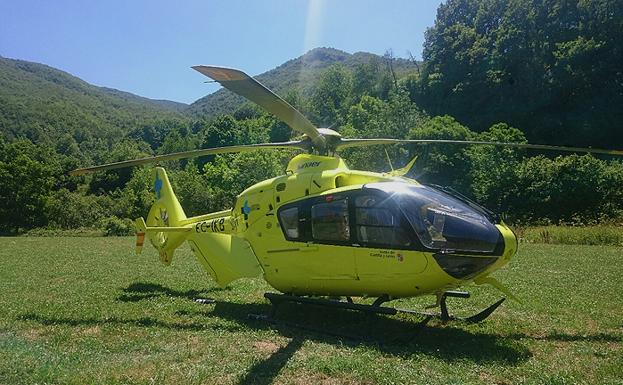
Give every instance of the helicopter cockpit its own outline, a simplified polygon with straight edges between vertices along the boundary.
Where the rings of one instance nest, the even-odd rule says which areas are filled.
[[[499,231],[487,216],[486,212],[442,191],[429,186],[408,184],[396,182],[366,184],[363,189],[375,189],[387,193],[395,202],[408,221],[420,242],[426,249],[470,253],[493,253],[499,246],[501,235]]]
[[[381,248],[410,249],[432,252],[456,252],[464,254],[496,254],[503,242],[501,234],[485,213],[456,198],[433,187],[396,182],[368,183],[360,189],[315,197],[283,205],[277,213],[286,240],[296,241]]]

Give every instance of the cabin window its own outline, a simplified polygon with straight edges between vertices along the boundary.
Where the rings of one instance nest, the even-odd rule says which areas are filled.
[[[287,239],[300,239],[299,224],[299,207],[291,207],[286,209],[281,210],[279,214],[280,222],[285,235]]]
[[[356,229],[358,240],[363,244],[386,246],[409,246],[411,242],[408,235],[400,225],[400,218],[396,216],[388,198],[376,195],[363,195],[356,197],[355,202]]]
[[[350,228],[348,208],[348,202],[345,198],[338,200],[331,200],[321,203],[314,204],[311,208],[312,230],[312,235],[315,240],[326,241],[344,242],[350,240]],[[331,199],[330,195],[325,199]]]
[[[428,249],[467,252],[492,253],[496,250],[501,239],[500,231],[496,227],[478,207],[431,187],[395,182],[369,183],[366,188],[378,189],[391,193],[392,198],[398,205],[424,247]]]

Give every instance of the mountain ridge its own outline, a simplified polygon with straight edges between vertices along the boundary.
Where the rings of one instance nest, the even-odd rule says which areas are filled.
[[[379,65],[387,65],[385,58],[376,54],[360,51],[351,54],[338,49],[326,47],[317,47],[296,58],[291,59],[272,69],[253,77],[272,90],[283,97],[285,92],[294,88],[308,97],[319,77],[321,72],[336,64],[340,64],[351,70],[358,65],[374,62]],[[222,114],[230,114],[247,100],[222,88],[201,98],[190,104],[187,110],[191,115],[207,117],[212,117]],[[418,69],[419,63],[401,58],[392,58],[391,62],[394,70],[398,76],[410,71]],[[292,74],[299,74],[294,78]]]
[[[35,73],[38,71],[32,71],[33,67],[39,67],[50,71],[47,75],[51,75],[55,72],[58,72],[60,76],[65,76],[79,82],[88,87],[92,87],[101,91],[107,93],[131,100],[139,100],[159,106],[168,106],[168,108],[180,110],[188,106],[189,104],[165,99],[155,99],[146,97],[126,91],[106,86],[98,86],[90,83],[64,70],[42,63],[30,61],[14,58],[10,58],[0,55],[0,61],[4,60],[13,62],[22,69],[26,71]],[[49,81],[58,82],[58,78],[50,76]]]
[[[98,87],[68,73],[44,64],[2,57],[0,61],[0,132],[5,139],[12,140],[25,137],[36,143],[56,143],[63,136],[70,135],[77,144],[88,138],[97,138],[106,140],[110,143],[134,127],[161,119],[185,118],[178,105],[173,102],[156,101],[126,92],[104,87]]]
[[[117,89],[93,85],[65,71],[43,64],[0,56],[0,136],[9,141],[25,137],[36,143],[56,144],[60,141],[77,145],[91,139],[101,139],[109,145],[126,136],[132,130],[147,125],[161,125],[162,120],[210,119],[222,114],[230,114],[249,101],[222,88],[197,100],[189,105],[168,100],[155,100]],[[256,76],[258,80],[282,96],[287,96],[287,91],[294,90],[307,97],[311,94],[322,72],[336,63],[354,71],[357,66],[373,63],[384,72],[389,64],[386,58],[367,52],[356,52],[352,54],[333,48],[319,47]],[[418,67],[416,62],[403,59],[391,59],[392,66],[397,77]]]

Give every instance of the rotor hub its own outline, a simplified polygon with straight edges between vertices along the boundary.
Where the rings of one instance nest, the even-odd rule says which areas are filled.
[[[324,139],[325,143],[324,147],[320,148],[313,143],[307,135],[302,136],[309,141],[311,149],[314,150],[320,154],[325,154],[334,153],[340,143],[342,139],[342,135],[336,131],[329,128],[317,128],[318,132]]]

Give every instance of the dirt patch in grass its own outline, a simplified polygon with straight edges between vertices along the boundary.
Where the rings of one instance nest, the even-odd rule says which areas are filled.
[[[36,341],[40,339],[45,335],[45,331],[40,329],[34,328],[30,329],[28,329],[23,332],[22,333],[23,337],[30,342],[32,342]]]
[[[478,374],[479,379],[484,383],[486,384],[505,385],[509,385],[512,383],[510,383],[505,380],[501,379],[496,376],[489,373],[485,371],[483,371]]]
[[[280,345],[274,342],[265,340],[263,341],[257,341],[253,344],[254,348],[255,348],[262,353],[267,354],[272,354],[278,351],[281,347]]]
[[[124,371],[120,379],[123,380],[130,380],[134,382],[143,382],[148,380],[153,381],[157,375],[156,366],[152,363],[145,363],[147,364],[142,364],[131,367]]]
[[[86,336],[97,336],[101,335],[101,329],[99,325],[95,325],[97,326],[93,326],[81,329],[78,333],[79,335]]]
[[[346,376],[331,376],[319,373],[296,373],[285,376],[281,376],[275,380],[274,384],[279,385],[353,385],[372,385],[374,382],[367,380],[360,381]]]

